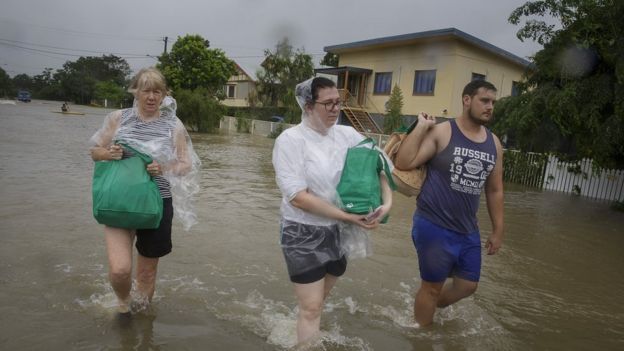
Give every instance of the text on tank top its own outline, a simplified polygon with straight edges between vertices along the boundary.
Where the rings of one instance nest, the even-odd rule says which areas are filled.
[[[446,148],[432,158],[427,165],[427,177],[417,201],[417,213],[438,225],[462,233],[472,233],[478,230],[476,214],[479,206],[480,196],[487,179],[493,170],[497,160],[497,152],[492,133],[486,127],[486,141],[478,143],[467,138],[461,131],[453,119],[451,123],[451,137]]]

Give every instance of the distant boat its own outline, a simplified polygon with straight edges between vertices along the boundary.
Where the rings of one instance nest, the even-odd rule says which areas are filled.
[[[52,111],[50,112],[57,113],[65,115],[84,115],[86,114],[81,112],[63,111]]]

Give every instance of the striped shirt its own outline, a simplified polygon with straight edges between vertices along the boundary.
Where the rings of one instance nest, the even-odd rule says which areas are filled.
[[[140,144],[147,143],[158,146],[158,155],[174,155],[173,137],[177,121],[176,116],[168,116],[163,113],[159,118],[148,121],[144,121],[139,118],[134,109],[130,108],[122,110],[119,128],[116,132],[113,140],[123,143],[133,144],[140,143]],[[153,178],[159,189],[162,198],[171,198],[170,183],[163,176],[154,176]],[[124,149],[123,159],[133,156],[132,151]]]

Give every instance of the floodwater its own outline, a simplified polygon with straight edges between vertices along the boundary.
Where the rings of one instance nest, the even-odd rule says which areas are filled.
[[[185,233],[179,223],[174,224],[174,252],[161,260],[154,304],[149,310],[135,314],[129,324],[121,326],[114,316],[115,299],[107,281],[106,257],[102,229],[92,217],[90,187],[92,164],[87,151],[87,139],[100,126],[107,110],[75,106],[86,116],[66,116],[50,112],[61,108],[59,103],[35,101],[29,104],[0,104],[0,325],[0,350],[285,350],[295,345],[295,300],[278,243],[278,209],[280,197],[271,164],[272,139],[245,134],[192,136],[196,150],[203,162],[201,192],[196,204],[201,223]],[[518,188],[508,185],[505,200],[506,239],[499,255],[484,257],[482,279],[477,294],[435,314],[435,326],[423,329],[412,328],[412,297],[419,284],[417,261],[409,233],[414,200],[396,194],[390,223],[373,233],[373,257],[352,261],[330,297],[323,314],[321,339],[313,350],[588,350],[624,349],[624,214],[610,210],[608,204],[560,194]],[[484,238],[491,228],[483,204],[479,215]]]

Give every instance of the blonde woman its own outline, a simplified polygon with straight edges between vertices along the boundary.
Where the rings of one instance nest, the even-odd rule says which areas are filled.
[[[163,76],[156,68],[146,68],[140,70],[133,80],[129,90],[135,96],[134,107],[113,112],[106,118],[103,126],[91,139],[92,146],[90,150],[91,156],[94,161],[118,160],[132,156],[132,151],[121,147],[120,143],[126,144],[152,157],[155,161],[146,166],[146,170],[153,178],[158,186],[163,202],[163,216],[159,227],[155,229],[129,229],[104,226],[104,233],[108,258],[110,283],[118,300],[118,312],[129,317],[131,299],[133,259],[133,242],[137,248],[136,285],[138,308],[147,306],[153,297],[159,259],[172,251],[171,227],[174,210],[173,206],[170,180],[177,176],[186,174],[198,165],[193,162],[194,154],[188,135],[182,123],[175,115],[175,100],[167,96],[167,86]]]

